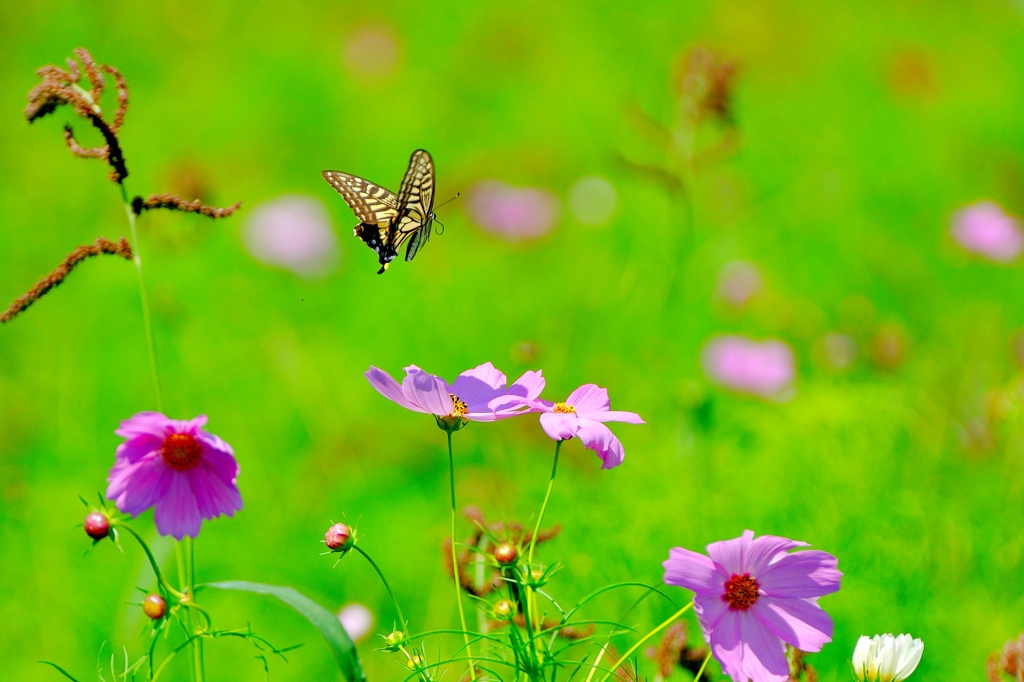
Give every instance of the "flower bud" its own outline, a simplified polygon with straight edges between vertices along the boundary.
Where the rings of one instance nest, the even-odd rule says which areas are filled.
[[[157,620],[163,617],[166,611],[166,602],[159,594],[150,594],[143,600],[142,607],[145,614],[153,620]]]
[[[516,606],[511,600],[503,599],[496,603],[493,608],[493,615],[498,620],[508,620],[512,618],[516,611]]]
[[[419,670],[423,666],[422,660],[419,655],[414,654],[407,660],[407,665],[410,669],[415,670]]]
[[[102,512],[94,512],[87,515],[84,522],[84,529],[87,534],[95,540],[100,540],[108,536],[110,527],[109,519]]]
[[[330,527],[325,534],[325,543],[330,550],[336,552],[346,552],[353,546],[354,542],[351,530],[346,524],[338,523]]]
[[[404,632],[399,630],[394,630],[384,638],[385,645],[384,648],[386,651],[393,652],[399,651],[402,646],[406,643],[406,636]]]
[[[503,566],[507,566],[515,563],[518,557],[518,551],[515,545],[509,542],[502,542],[495,547],[493,554],[498,563]]]

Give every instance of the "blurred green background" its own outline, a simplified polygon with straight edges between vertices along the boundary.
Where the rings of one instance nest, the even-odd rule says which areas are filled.
[[[333,610],[352,600],[370,605],[385,632],[395,616],[365,561],[317,556],[329,520],[358,520],[364,546],[386,569],[415,629],[451,627],[457,619],[439,554],[448,521],[445,439],[429,418],[405,411],[376,394],[361,375],[371,363],[395,374],[410,363],[447,377],[489,360],[511,376],[542,367],[554,400],[586,381],[609,387],[614,408],[638,411],[647,426],[612,426],[627,448],[625,465],[608,472],[577,443],[568,443],[548,518],[565,527],[543,556],[567,564],[550,589],[566,603],[610,581],[659,579],[668,549],[735,537],[745,528],[801,539],[838,556],[844,588],[822,604],[836,619],[834,642],[810,659],[824,681],[846,679],[853,644],[860,634],[910,632],[927,643],[918,678],[983,679],[986,656],[1024,627],[1024,456],[1012,339],[1024,322],[1022,270],[969,257],[948,238],[949,215],[962,205],[989,197],[1019,216],[1024,210],[1024,9],[1015,2],[597,2],[440,3],[44,2],[0,4],[0,299],[15,299],[78,244],[129,234],[120,200],[101,163],[72,157],[60,137],[65,120],[92,139],[67,108],[29,127],[21,113],[37,67],[62,61],[79,45],[126,75],[132,103],[121,135],[133,194],[192,190],[220,206],[243,200],[241,212],[224,221],[158,211],[141,217],[140,233],[168,414],[181,419],[208,413],[210,429],[236,448],[244,510],[206,524],[196,543],[199,581],[242,579],[293,585]],[[151,580],[137,545],[87,547],[79,499],[104,489],[121,419],[154,406],[134,268],[120,259],[94,259],[0,333],[0,649],[5,679],[56,679],[35,660],[49,659],[90,680],[102,643],[141,652],[143,626],[133,589]],[[513,243],[482,230],[468,215],[466,195],[439,211],[448,228],[415,258],[377,277],[375,256],[352,236],[353,214],[319,175],[324,167],[349,171],[396,189],[410,152],[419,146],[435,156],[439,201],[483,178],[545,189],[563,203],[556,225],[545,237]],[[532,417],[467,428],[455,436],[459,504],[475,504],[494,519],[530,520],[543,497],[553,448]],[[685,199],[639,168],[679,161],[648,129],[677,125],[684,56],[697,44],[737,66],[732,109],[738,143],[712,162],[681,171]],[[258,263],[243,247],[243,229],[255,206],[285,194],[305,194],[326,206],[341,248],[339,268],[313,281]],[[794,396],[763,401],[712,387],[700,366],[701,347],[717,332],[786,340],[798,359]],[[218,627],[252,627],[277,645],[305,644],[271,667],[275,680],[341,679],[328,650],[305,621],[270,599],[240,594],[203,594]],[[617,210],[602,226],[585,226],[565,204],[574,181],[593,174],[607,179],[618,192]],[[741,311],[724,306],[713,293],[722,267],[738,258],[758,265],[765,290]],[[261,679],[262,669],[245,643],[226,641],[207,646],[209,679]],[[368,29],[390,38],[395,49],[389,69],[352,62],[352,41]],[[360,646],[371,680],[400,679],[396,661],[371,641]],[[829,331],[857,341],[856,360],[839,369],[820,350]],[[653,598],[631,616],[636,628],[648,628],[674,610]],[[613,618],[635,595],[612,595],[588,615]],[[701,126],[697,145],[712,149],[726,132],[712,120]],[[135,525],[152,536],[151,513]]]

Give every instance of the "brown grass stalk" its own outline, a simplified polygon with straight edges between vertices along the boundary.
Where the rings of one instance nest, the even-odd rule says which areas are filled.
[[[223,208],[212,207],[204,205],[198,200],[186,201],[175,195],[169,194],[154,194],[144,199],[140,196],[136,196],[132,201],[132,209],[138,215],[148,210],[163,209],[193,213],[197,213],[214,219],[228,217],[237,211],[241,205],[240,201],[231,206]]]

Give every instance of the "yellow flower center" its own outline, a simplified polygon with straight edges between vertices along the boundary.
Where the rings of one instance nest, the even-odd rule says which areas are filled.
[[[467,409],[467,404],[459,399],[455,394],[449,394],[453,404],[453,409],[449,416],[454,417],[460,417],[466,413]]]
[[[561,403],[556,403],[553,409],[553,412],[558,413],[576,413],[576,409],[574,405],[569,405],[563,402],[559,402]]]
[[[171,434],[165,439],[161,451],[162,458],[172,468],[179,471],[186,470],[198,463],[202,451],[200,443],[190,434]]]

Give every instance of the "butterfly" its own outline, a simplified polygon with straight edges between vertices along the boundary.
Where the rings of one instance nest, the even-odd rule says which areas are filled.
[[[435,173],[432,158],[427,151],[420,149],[413,152],[397,195],[382,187],[359,177],[339,171],[322,171],[323,178],[340,194],[361,222],[354,229],[354,234],[377,253],[381,267],[379,275],[387,269],[403,244],[407,243],[405,261],[411,261],[428,240],[435,216],[433,208]]]

